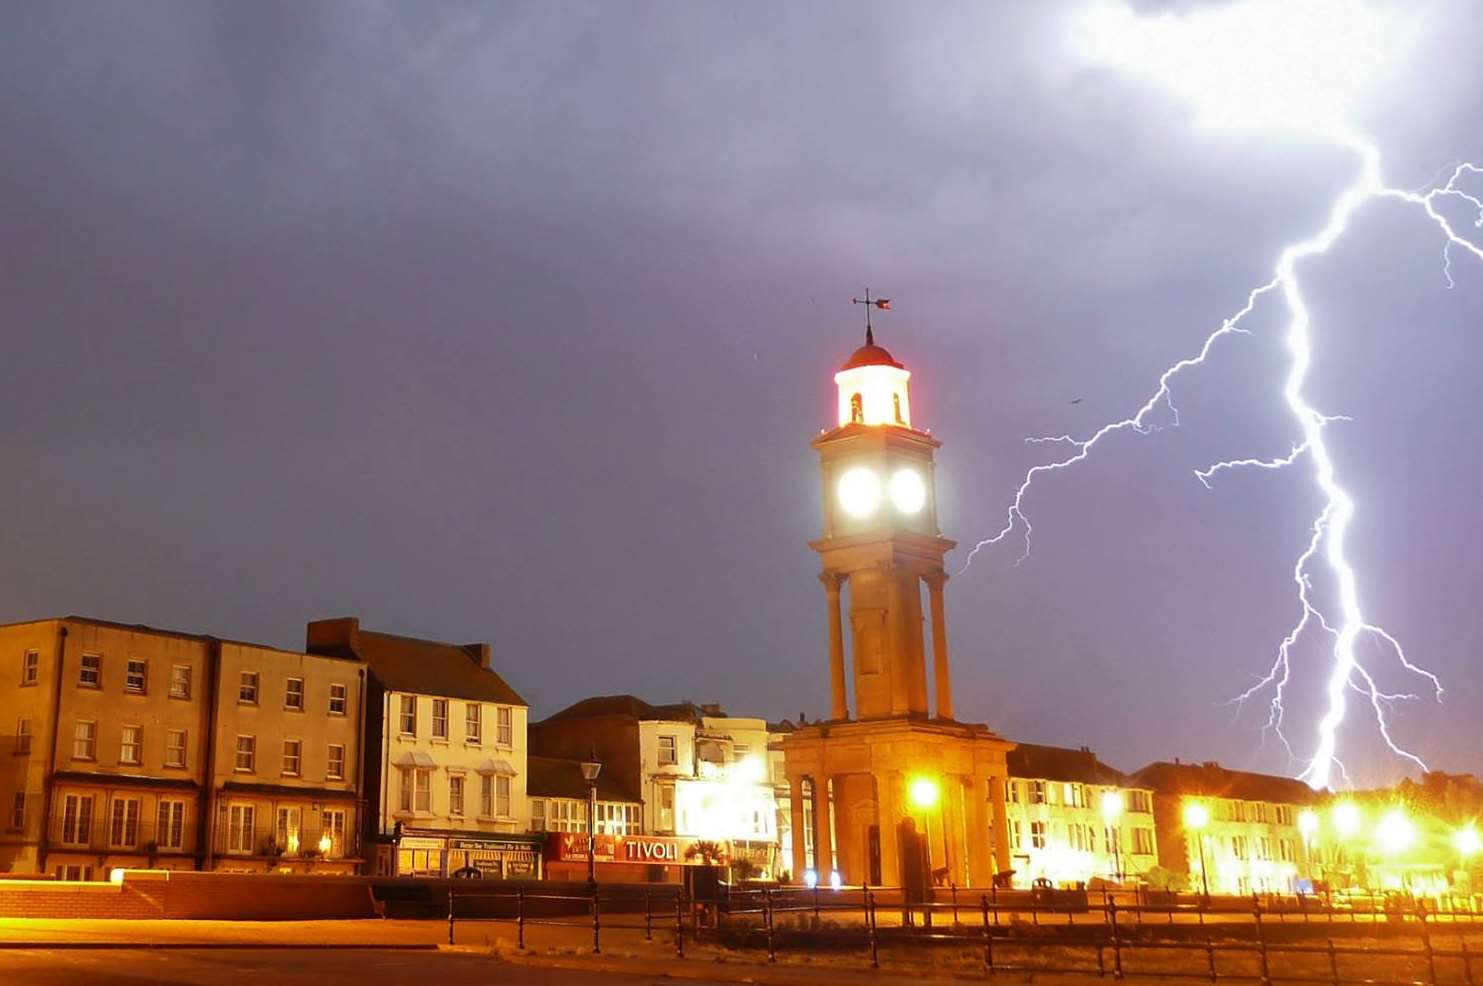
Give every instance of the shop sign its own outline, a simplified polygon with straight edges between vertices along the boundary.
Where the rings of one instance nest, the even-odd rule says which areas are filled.
[[[446,845],[446,840],[441,838],[415,837],[403,836],[398,844],[400,849],[416,849],[439,850],[444,849]]]
[[[704,865],[699,856],[687,857],[686,852],[696,840],[661,836],[617,836],[600,834],[595,837],[595,860],[600,863],[607,862],[674,865]],[[583,833],[554,833],[550,845],[552,858],[583,861],[587,859],[588,836]]]
[[[458,838],[449,838],[449,847],[453,849],[521,853],[534,853],[538,851],[539,846],[530,842],[513,840],[489,840]]]

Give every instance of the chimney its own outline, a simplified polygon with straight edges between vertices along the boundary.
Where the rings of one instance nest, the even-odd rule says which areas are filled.
[[[470,657],[477,665],[486,670],[491,669],[492,649],[490,643],[472,643],[463,646]]]
[[[309,622],[307,626],[306,635],[306,651],[310,653],[355,653],[358,647],[359,621],[358,617],[344,617]]]
[[[723,715],[720,703],[712,702],[714,703],[703,703],[700,707],[703,714],[712,717],[720,717]]]

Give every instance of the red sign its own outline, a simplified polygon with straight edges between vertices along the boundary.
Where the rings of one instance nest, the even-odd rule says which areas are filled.
[[[678,865],[703,865],[705,861],[699,854],[687,858],[686,852],[696,840],[658,836],[620,836],[599,834],[595,838],[595,858],[597,862]],[[553,833],[548,844],[548,857],[554,860],[587,860],[588,836],[584,833]]]

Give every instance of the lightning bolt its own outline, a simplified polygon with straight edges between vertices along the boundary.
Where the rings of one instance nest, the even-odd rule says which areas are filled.
[[[1243,306],[1206,336],[1198,352],[1167,367],[1152,395],[1129,417],[1103,425],[1085,439],[1065,435],[1027,439],[1027,443],[1070,447],[1068,454],[1029,469],[1011,501],[1003,528],[974,546],[961,570],[966,571],[979,551],[1005,541],[1018,529],[1023,531],[1023,549],[1015,565],[1029,557],[1033,527],[1025,511],[1025,500],[1037,478],[1067,469],[1086,459],[1109,437],[1124,431],[1147,436],[1164,425],[1180,424],[1171,384],[1182,371],[1205,364],[1223,337],[1249,332],[1241,325],[1267,294],[1279,295],[1288,313],[1285,341],[1289,364],[1281,396],[1302,437],[1285,456],[1224,460],[1194,473],[1207,489],[1220,472],[1241,468],[1276,470],[1306,464],[1324,500],[1308,542],[1292,569],[1301,613],[1284,639],[1268,672],[1233,701],[1238,707],[1270,689],[1268,716],[1264,729],[1279,737],[1294,762],[1300,762],[1283,730],[1285,692],[1290,682],[1292,649],[1304,635],[1315,629],[1332,638],[1332,665],[1325,684],[1326,709],[1318,724],[1316,749],[1299,776],[1315,788],[1329,787],[1335,771],[1348,778],[1336,754],[1337,732],[1346,715],[1349,692],[1356,691],[1368,701],[1383,740],[1394,753],[1424,770],[1426,763],[1393,739],[1387,714],[1397,703],[1417,696],[1382,692],[1355,653],[1360,639],[1378,640],[1404,670],[1427,681],[1435,699],[1440,701],[1444,690],[1437,676],[1412,662],[1397,638],[1366,619],[1361,603],[1358,574],[1346,551],[1346,538],[1356,513],[1355,501],[1340,480],[1325,435],[1326,426],[1347,417],[1320,413],[1310,402],[1304,390],[1312,360],[1312,320],[1297,271],[1302,261],[1326,253],[1342,238],[1360,207],[1378,200],[1394,200],[1418,208],[1442,234],[1443,272],[1450,289],[1454,250],[1483,261],[1483,249],[1459,234],[1438,206],[1447,200],[1476,212],[1475,228],[1483,228],[1483,199],[1459,186],[1469,176],[1483,175],[1483,168],[1466,162],[1454,166],[1446,182],[1414,191],[1390,187],[1382,180],[1379,150],[1373,143],[1352,133],[1330,135],[1356,154],[1360,167],[1357,175],[1332,204],[1326,224],[1312,237],[1289,245],[1279,254],[1272,279],[1249,292]],[[1337,595],[1337,610],[1332,618],[1313,601],[1310,568],[1321,558]]]

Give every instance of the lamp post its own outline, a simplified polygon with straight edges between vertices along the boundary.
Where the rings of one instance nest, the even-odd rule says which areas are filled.
[[[925,816],[924,833],[926,838],[928,877],[929,886],[932,882],[931,829],[932,809],[938,805],[940,797],[940,790],[936,780],[924,776],[917,778],[912,782],[908,793],[913,804],[924,811]],[[945,818],[943,823],[944,839],[944,860],[947,864],[948,847],[946,837]]]
[[[582,774],[589,787],[588,812],[588,835],[587,844],[588,866],[588,887],[595,890],[596,885],[595,868],[595,857],[596,841],[595,836],[597,792],[597,780],[602,766],[593,749],[590,759],[581,763]]]
[[[1114,859],[1115,875],[1120,885],[1124,878],[1122,863],[1120,818],[1124,809],[1124,804],[1121,792],[1114,790],[1103,791],[1100,805],[1106,836],[1111,842],[1110,846]]]
[[[1319,815],[1312,808],[1305,808],[1300,811],[1297,817],[1297,825],[1303,840],[1304,854],[1304,863],[1308,867],[1311,879],[1318,876],[1318,870],[1313,861],[1313,841],[1320,824]]]
[[[1210,896],[1206,861],[1204,852],[1203,833],[1210,820],[1209,812],[1205,805],[1197,801],[1187,802],[1184,811],[1184,821],[1187,828],[1194,833],[1198,842],[1204,903],[1208,906]]]

